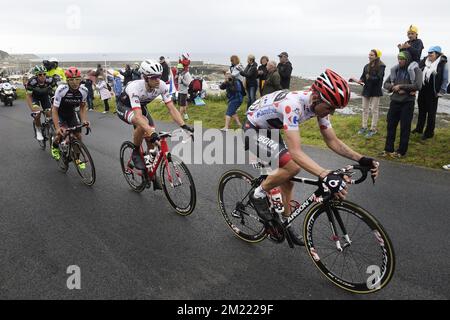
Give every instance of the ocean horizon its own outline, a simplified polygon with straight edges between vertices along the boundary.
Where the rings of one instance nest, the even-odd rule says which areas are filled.
[[[310,79],[314,79],[327,68],[332,69],[346,78],[355,77],[360,77],[364,66],[368,63],[368,55],[353,55],[343,56],[321,55],[292,55],[289,58],[293,66],[293,75]],[[42,60],[53,56],[57,58],[61,61],[96,61],[106,63],[109,61],[134,61],[139,62],[146,58],[158,59],[161,55],[166,57],[169,61],[173,62],[178,60],[178,54],[172,53],[108,53],[110,54],[93,53],[67,54],[49,53],[37,54]],[[204,63],[224,65],[229,65],[229,59],[231,55],[204,53],[191,53],[191,61],[203,61]],[[384,55],[381,60],[387,65],[387,70],[396,63],[396,55]],[[241,62],[245,67],[246,63],[246,55],[240,55]],[[279,62],[279,58],[275,55],[268,55],[269,59]],[[258,64],[261,56],[256,55]]]

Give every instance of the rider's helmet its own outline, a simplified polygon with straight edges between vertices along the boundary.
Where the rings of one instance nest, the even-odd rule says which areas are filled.
[[[75,67],[71,66],[73,67],[70,67],[65,71],[65,75],[67,79],[74,78],[79,78],[81,77],[81,73],[79,69]]]
[[[40,65],[36,65],[32,70],[33,74],[36,75],[44,73],[44,75],[47,71],[47,70],[44,66]]]
[[[58,59],[54,57],[50,58],[49,57],[48,61],[53,64],[54,68],[57,68],[59,63]]]
[[[319,76],[313,84],[312,87],[313,90],[318,92],[322,100],[327,103],[334,108],[344,108],[348,103],[350,99],[350,89],[348,84],[346,80],[336,73],[330,69],[326,69],[326,71]]]
[[[146,59],[141,63],[140,68],[139,70],[144,77],[148,77],[161,76],[163,71],[161,64],[150,59]]]

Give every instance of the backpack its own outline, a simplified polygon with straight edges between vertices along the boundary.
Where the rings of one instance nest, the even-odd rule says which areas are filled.
[[[111,91],[112,89],[109,83],[107,82],[106,81],[108,91]]]
[[[198,79],[194,79],[194,81],[193,79],[189,86],[192,91],[194,92],[201,91],[202,89],[202,80]]]

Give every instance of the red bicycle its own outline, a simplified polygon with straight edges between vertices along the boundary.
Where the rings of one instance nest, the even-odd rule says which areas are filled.
[[[163,190],[166,196],[168,201],[178,214],[185,216],[190,215],[195,208],[196,200],[196,188],[191,173],[181,159],[171,154],[166,140],[174,134],[178,129],[171,133],[167,132],[158,132],[160,140],[155,146],[156,150],[152,150],[152,155],[141,146],[141,154],[146,164],[146,170],[138,170],[133,164],[131,156],[135,146],[131,141],[125,141],[122,145],[120,151],[120,159],[122,171],[126,181],[135,192],[141,192],[146,188],[150,188],[151,184],[156,182],[158,167],[159,169],[159,176]],[[151,161],[148,160],[151,156]]]

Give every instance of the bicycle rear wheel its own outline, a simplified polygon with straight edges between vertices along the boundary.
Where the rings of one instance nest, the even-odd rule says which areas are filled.
[[[142,192],[145,188],[147,184],[146,174],[145,171],[139,170],[135,168],[133,164],[131,159],[131,155],[135,147],[133,143],[127,141],[122,144],[120,151],[120,161],[122,170],[124,177],[128,184],[132,189],[133,191],[138,192]]]
[[[370,213],[357,205],[348,201],[332,201],[328,211],[325,204],[317,204],[306,214],[303,227],[303,231],[306,248],[314,264],[329,280],[339,287],[354,293],[365,294],[377,291],[386,286],[392,278],[395,267],[395,258],[393,246],[387,234],[382,226]],[[332,232],[334,225],[337,236]]]
[[[91,156],[87,148],[82,141],[74,139],[71,146],[71,157],[76,169],[84,184],[91,186],[95,183],[96,177],[95,167]]]
[[[186,216],[191,214],[195,208],[196,202],[196,188],[191,174],[189,170],[182,160],[175,156],[168,153],[167,164],[163,159],[160,169],[160,178],[164,192],[170,204],[179,215]]]
[[[34,136],[35,138],[38,142],[39,145],[42,150],[45,150],[46,146],[46,139],[44,133],[43,131],[42,134],[44,137],[44,139],[42,140],[37,140],[36,138],[36,126],[33,120],[33,124]]]
[[[237,170],[232,170],[225,173],[219,180],[218,197],[218,201],[219,209],[223,216],[227,224],[237,237],[247,242],[254,243],[260,242],[266,238],[267,234],[263,223],[258,216],[256,211],[251,204],[248,195],[252,188],[252,182],[255,178],[243,171]]]

